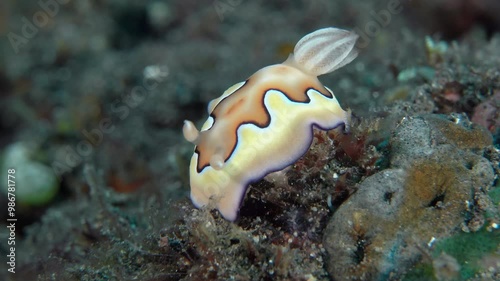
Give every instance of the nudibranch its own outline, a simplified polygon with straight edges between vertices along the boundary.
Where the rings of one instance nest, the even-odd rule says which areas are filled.
[[[292,164],[308,151],[313,138],[313,127],[325,130],[332,129],[340,125],[348,126],[349,114],[342,109],[331,90],[321,84],[317,76],[331,72],[351,62],[359,54],[354,46],[358,37],[355,33],[336,28],[324,28],[309,34],[302,38],[296,45],[293,52],[285,62],[260,69],[246,80],[230,87],[220,97],[213,100],[208,104],[208,118],[199,132],[191,121],[185,120],[183,130],[184,138],[196,145],[190,163],[191,200],[197,208],[208,206],[217,208],[224,218],[231,221],[235,220],[249,184],[262,178],[269,173],[281,170]]]

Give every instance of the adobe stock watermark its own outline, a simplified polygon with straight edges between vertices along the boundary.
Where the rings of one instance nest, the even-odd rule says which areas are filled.
[[[389,0],[386,9],[383,9],[377,12],[371,10],[370,14],[373,18],[373,20],[369,21],[364,25],[364,30],[357,27],[352,30],[359,35],[361,39],[355,44],[359,48],[364,48],[368,46],[373,38],[377,36],[380,33],[381,29],[386,27],[390,24],[393,15],[396,15],[402,12],[403,8],[400,0]]]
[[[236,8],[238,6],[244,1],[242,0],[215,0],[213,3],[214,8],[220,20],[223,21],[224,19],[224,14],[233,12]]]
[[[94,148],[101,144],[106,134],[112,133],[116,128],[112,118],[106,117],[101,119],[95,127],[89,130],[83,129],[81,132],[83,139],[73,146],[68,145],[58,151],[56,160],[52,162],[52,168],[54,173],[60,180],[62,175],[68,172],[83,163],[84,159],[90,156],[94,152]],[[142,84],[136,86],[128,93],[113,101],[111,105],[111,114],[121,121],[125,119],[130,115],[130,111],[144,103],[145,100],[150,97],[151,92],[169,76],[169,69],[165,66],[154,65],[145,68]]]
[[[24,16],[20,19],[23,24],[19,32],[21,33],[9,32],[7,36],[12,48],[13,48],[15,54],[19,54],[20,48],[29,43],[29,41],[35,37],[38,33],[40,28],[44,27],[49,23],[50,19],[55,17],[60,11],[60,6],[68,4],[72,0],[38,0],[38,5],[41,9],[32,14],[31,20]]]

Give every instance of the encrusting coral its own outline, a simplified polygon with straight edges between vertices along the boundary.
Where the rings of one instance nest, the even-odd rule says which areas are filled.
[[[484,225],[485,221],[476,226],[475,218],[483,217],[484,211],[475,199],[487,193],[493,183],[494,175],[492,167],[487,160],[474,152],[484,150],[486,146],[491,145],[491,135],[479,133],[485,130],[462,120],[457,124],[443,117],[431,115],[403,119],[391,138],[391,167],[367,178],[360,184],[358,191],[345,202],[332,217],[325,232],[324,245],[330,256],[328,268],[332,276],[341,276],[336,280],[379,280],[389,278],[402,277],[408,268],[418,260],[422,253],[421,248],[446,238],[464,229],[476,231]],[[476,138],[475,142],[467,142],[472,138]],[[487,224],[498,220],[498,216]]]

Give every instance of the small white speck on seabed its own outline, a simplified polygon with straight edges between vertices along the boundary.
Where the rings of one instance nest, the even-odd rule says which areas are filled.
[[[427,244],[430,249],[436,240],[435,236],[434,238],[433,236]]]

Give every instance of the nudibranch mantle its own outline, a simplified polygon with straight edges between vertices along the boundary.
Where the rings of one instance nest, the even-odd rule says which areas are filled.
[[[342,109],[332,91],[322,85],[317,76],[330,72],[352,61],[358,55],[354,45],[357,39],[357,34],[336,28],[324,28],[307,35],[300,40],[295,47],[294,51],[285,62],[263,68],[244,81],[234,85],[224,92],[222,96],[210,102],[208,106],[209,117],[199,132],[191,121],[186,121],[183,130],[185,138],[196,145],[190,164],[191,199],[196,207],[202,207],[212,203],[227,220],[235,221],[248,185],[262,178],[269,173],[280,170],[292,164],[307,152],[313,138],[313,127],[326,130],[342,125],[348,125],[349,114]]]

